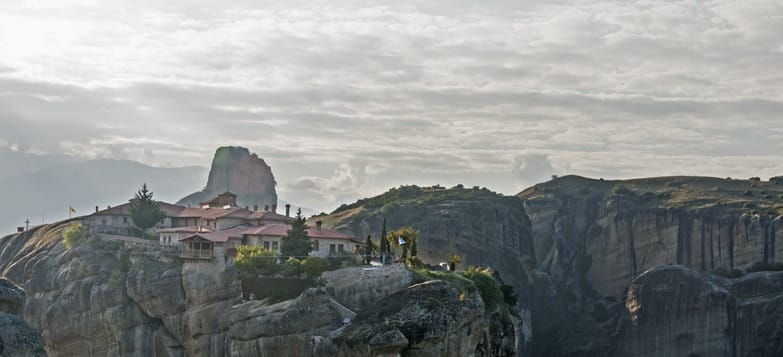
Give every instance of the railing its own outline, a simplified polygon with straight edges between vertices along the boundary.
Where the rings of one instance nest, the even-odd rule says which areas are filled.
[[[150,240],[134,237],[96,233],[95,236],[99,239],[106,241],[113,241],[122,243],[125,248],[130,249],[135,249],[135,251],[145,252],[155,254],[160,254],[168,256],[175,256],[179,254],[180,250],[180,245],[161,245],[158,240]]]

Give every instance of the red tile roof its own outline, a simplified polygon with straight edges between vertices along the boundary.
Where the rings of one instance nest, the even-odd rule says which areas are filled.
[[[259,226],[251,227],[242,232],[245,235],[255,235],[278,236],[285,236],[291,228],[291,226],[286,224],[267,224]],[[356,240],[357,238],[351,235],[323,228],[319,229],[316,227],[308,227],[306,230],[310,238],[335,239]]]
[[[248,218],[253,212],[244,208],[234,207],[228,208],[226,209],[218,207],[202,208],[188,207],[176,214],[175,217],[180,218],[202,218],[206,219],[229,218]]]
[[[227,242],[229,238],[235,237],[240,238],[244,235],[241,234],[248,228],[246,227],[236,227],[229,229],[215,232],[207,233],[199,233],[189,237],[180,240],[184,240],[196,236],[203,238],[216,243],[223,243]]]
[[[190,227],[180,227],[170,228],[158,230],[159,233],[208,233],[213,231],[207,227],[201,226],[192,226]]]

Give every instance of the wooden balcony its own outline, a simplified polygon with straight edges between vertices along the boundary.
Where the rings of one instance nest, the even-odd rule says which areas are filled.
[[[189,248],[186,244],[182,249],[180,256],[180,258],[187,259],[203,259],[207,260],[209,259],[213,259],[213,249],[207,249]]]

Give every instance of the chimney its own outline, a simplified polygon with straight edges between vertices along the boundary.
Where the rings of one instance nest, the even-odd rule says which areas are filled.
[[[253,210],[254,211],[258,211],[258,205],[254,205]]]
[[[277,205],[275,204],[276,205],[272,205],[272,212],[275,213],[276,213]]]
[[[111,206],[109,205],[108,204],[107,209],[111,209]]]
[[[267,204],[265,205],[264,206],[264,211],[267,212],[269,211],[269,205]]]
[[[95,206],[95,212],[97,213],[99,210],[99,206]]]
[[[291,206],[290,204],[286,204],[285,206],[286,210],[285,213],[286,217],[290,217],[290,210]]]
[[[318,220],[320,221],[316,221],[316,225],[318,230],[321,230],[322,228],[322,221]]]

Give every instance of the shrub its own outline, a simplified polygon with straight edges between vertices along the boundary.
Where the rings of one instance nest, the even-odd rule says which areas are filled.
[[[246,246],[242,245],[237,247],[237,256],[235,264],[238,272],[248,275],[269,274],[273,274],[281,270],[277,263],[278,257],[276,253],[271,251],[266,250],[262,247],[258,246]]]
[[[481,268],[471,267],[460,273],[460,274],[474,283],[478,290],[480,295],[486,306],[486,311],[493,311],[504,302],[504,295],[496,279],[492,275],[492,271],[488,268]]]
[[[411,269],[421,269],[424,267],[424,263],[417,257],[413,256],[412,257],[408,257],[406,261],[407,266]]]
[[[325,271],[329,269],[330,263],[326,259],[319,257],[308,257],[300,262],[302,272],[306,273],[309,277],[314,278],[318,277]]]
[[[424,269],[415,269],[417,270],[412,270],[414,283],[420,283],[433,280],[443,280],[459,290],[463,291],[472,292],[477,290],[476,285],[470,280],[456,273],[439,271],[432,271]]]
[[[759,182],[761,181],[760,177],[751,177],[750,176],[749,181],[754,181]]]
[[[62,234],[63,242],[67,249],[71,249],[79,243],[84,237],[81,223],[74,223],[64,230]]]
[[[301,262],[297,258],[291,257],[284,262],[282,269],[283,274],[288,276],[295,277],[300,275],[302,271]]]
[[[745,190],[743,193],[744,196],[753,196],[753,192],[750,190]]]
[[[518,301],[518,297],[516,293],[515,294],[514,289],[512,286],[504,284],[500,288],[502,292],[503,296],[503,300],[506,304],[510,306],[514,306],[516,305]]]
[[[612,192],[616,195],[626,195],[631,194],[631,190],[624,186],[620,185],[613,187]]]

